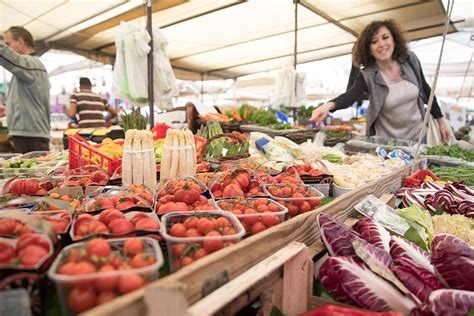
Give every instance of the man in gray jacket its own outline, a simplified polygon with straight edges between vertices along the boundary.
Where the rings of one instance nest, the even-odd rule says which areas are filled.
[[[11,26],[4,34],[4,41],[0,41],[0,65],[12,73],[13,76],[9,87],[7,103],[7,123],[9,131],[9,135],[13,143],[16,152],[23,153],[34,151],[45,151],[49,150],[50,127],[50,108],[49,104],[50,90],[50,85],[47,72],[39,57],[35,55],[34,42],[31,33],[22,27],[16,26]]]

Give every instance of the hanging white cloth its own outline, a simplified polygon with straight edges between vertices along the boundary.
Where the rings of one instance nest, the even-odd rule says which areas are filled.
[[[272,108],[278,110],[280,109],[281,105],[288,107],[300,107],[307,102],[305,88],[305,73],[297,73],[293,66],[292,62],[288,62],[282,69],[278,71],[276,76],[275,83],[274,96],[272,102],[273,105]],[[295,89],[295,81],[296,83],[296,92]]]

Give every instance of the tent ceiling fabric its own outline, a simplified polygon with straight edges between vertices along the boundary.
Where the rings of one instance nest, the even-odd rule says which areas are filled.
[[[292,0],[255,0],[244,1],[228,0],[211,1],[205,0],[154,0],[153,5],[153,24],[161,27],[168,41],[168,54],[177,78],[195,80],[206,79],[229,78],[280,68],[294,53],[294,4]],[[389,0],[360,0],[356,1],[334,0],[301,0],[298,9],[298,64],[350,53],[357,36],[371,20],[392,18],[399,22],[410,40],[420,39],[442,34],[445,12],[441,1]],[[46,1],[0,0],[0,30],[2,34],[10,25],[22,25],[31,31],[37,40],[46,40],[50,47],[64,48],[89,56],[96,60],[115,53],[114,36],[118,24],[122,20],[145,24],[145,11],[142,0],[123,1],[113,0],[50,0]],[[456,31],[451,25],[450,32]]]

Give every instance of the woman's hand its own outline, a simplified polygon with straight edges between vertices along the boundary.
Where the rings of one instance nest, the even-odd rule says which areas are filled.
[[[438,119],[437,119],[439,126],[441,139],[444,144],[447,144],[449,141],[451,137],[451,132],[452,134],[451,128],[448,121],[443,117],[442,117]]]
[[[310,121],[313,121],[319,123],[325,119],[329,113],[329,111],[335,108],[336,104],[333,102],[329,102],[320,106],[314,110],[313,109],[312,115],[310,119]]]

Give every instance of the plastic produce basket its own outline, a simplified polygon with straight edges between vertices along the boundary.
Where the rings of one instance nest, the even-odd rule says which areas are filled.
[[[238,242],[245,234],[244,228],[238,219],[232,213],[224,211],[202,211],[191,213],[171,213],[165,214],[162,218],[161,234],[165,238],[167,246],[169,262],[171,270],[175,271],[214,251],[218,248],[226,247]],[[214,219],[221,217],[227,218],[235,232],[235,233],[227,235],[217,236],[178,237],[170,236],[170,229],[174,224],[183,223],[186,219],[191,217]],[[213,247],[218,243],[220,247]],[[213,251],[207,251],[212,248]]]
[[[282,222],[285,220],[285,216],[288,212],[287,208],[277,202],[268,198],[251,198],[247,199],[227,199],[216,201],[218,208],[233,213],[240,221],[248,234],[255,234],[269,228]],[[244,205],[246,209],[242,210],[242,205]],[[255,213],[248,211],[249,210],[255,210]]]
[[[283,188],[287,185],[283,184],[268,184],[264,186],[264,192],[272,199],[284,206],[288,209],[288,215],[291,217],[316,209],[319,205],[321,200],[324,196],[323,194],[310,185],[302,185],[304,188],[304,197],[300,197],[296,198],[292,197],[284,197],[276,196],[272,195],[268,188],[271,186],[275,186],[279,188]]]
[[[72,135],[68,137],[69,141],[69,169],[74,169],[85,165],[94,164],[99,166],[107,172],[109,176],[112,176],[117,169],[121,166],[122,160],[118,158],[111,158],[100,152],[92,145],[79,135]]]
[[[62,315],[73,315],[91,308],[100,304],[103,297],[108,295],[110,299],[126,293],[127,288],[131,285],[130,282],[124,282],[132,276],[148,283],[159,278],[159,270],[163,264],[163,256],[161,250],[157,241],[147,237],[134,237],[140,239],[143,243],[143,251],[144,257],[155,256],[156,260],[154,263],[139,268],[117,269],[105,272],[97,272],[79,275],[59,274],[59,270],[67,261],[69,255],[76,249],[84,249],[88,242],[75,243],[63,249],[53,263],[51,267],[48,271],[48,277],[55,283],[60,299]],[[131,238],[120,238],[107,240],[111,247],[111,253],[109,256],[109,262],[113,262],[112,258],[125,258],[129,259],[132,257],[127,257],[123,247],[125,242]],[[80,296],[84,299],[78,302]]]

